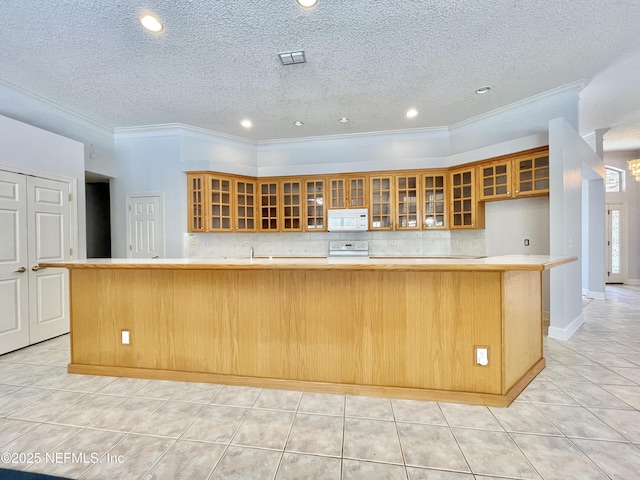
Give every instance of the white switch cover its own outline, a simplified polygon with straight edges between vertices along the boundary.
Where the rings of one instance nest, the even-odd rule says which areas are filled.
[[[131,344],[130,343],[130,332],[126,330],[124,330],[121,332],[122,336],[122,344],[127,345]]]
[[[476,350],[476,363],[477,365],[486,366],[488,365],[488,348],[484,347],[477,347]]]

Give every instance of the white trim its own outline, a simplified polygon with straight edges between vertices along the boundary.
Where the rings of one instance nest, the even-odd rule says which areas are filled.
[[[561,328],[550,326],[548,332],[548,337],[551,338],[564,341],[568,340],[580,327],[584,322],[584,317],[582,313],[572,321],[567,327]]]
[[[604,292],[600,292],[590,291],[587,290],[584,296],[591,299],[604,300],[606,299],[606,296]]]

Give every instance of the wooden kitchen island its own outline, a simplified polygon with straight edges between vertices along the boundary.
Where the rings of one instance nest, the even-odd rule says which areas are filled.
[[[206,382],[274,388],[460,402],[507,407],[545,365],[543,355],[541,271],[577,260],[573,257],[505,256],[475,259],[423,258],[289,258],[153,260],[108,259],[45,264],[41,267],[66,266],[70,271],[71,313],[71,373],[92,374]],[[488,348],[488,366],[476,364],[476,348]],[[130,331],[130,345],[122,344],[122,331]]]

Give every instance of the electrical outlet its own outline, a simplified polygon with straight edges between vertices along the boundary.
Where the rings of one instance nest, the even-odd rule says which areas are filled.
[[[488,347],[477,347],[475,348],[476,358],[476,365],[483,366],[488,366],[489,361],[488,354]]]
[[[530,244],[530,243],[529,239],[524,239],[524,246],[529,246]]]
[[[121,341],[123,345],[129,345],[130,343],[130,331],[126,330],[122,330],[121,333]]]
[[[192,245],[196,245],[196,238],[194,237],[190,237],[190,244]]]

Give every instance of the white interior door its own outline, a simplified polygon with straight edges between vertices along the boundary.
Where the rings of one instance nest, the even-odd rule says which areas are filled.
[[[34,343],[69,332],[69,315],[68,270],[63,268],[53,268],[39,269],[38,264],[43,262],[69,260],[70,256],[70,228],[69,187],[67,183],[35,177],[27,177],[28,213],[29,283],[30,335],[30,343]]]
[[[0,354],[1,354],[29,345],[29,321],[28,286],[27,227],[26,176],[18,174],[0,171]]]
[[[626,276],[624,258],[625,249],[624,220],[624,210],[622,204],[607,204],[607,215],[608,221],[607,230],[608,234],[607,243],[607,276],[606,283],[623,283]]]
[[[160,194],[151,194],[147,195],[133,195],[129,197],[128,206],[128,217],[129,243],[128,256],[131,258],[151,258],[164,256],[162,198]]]

